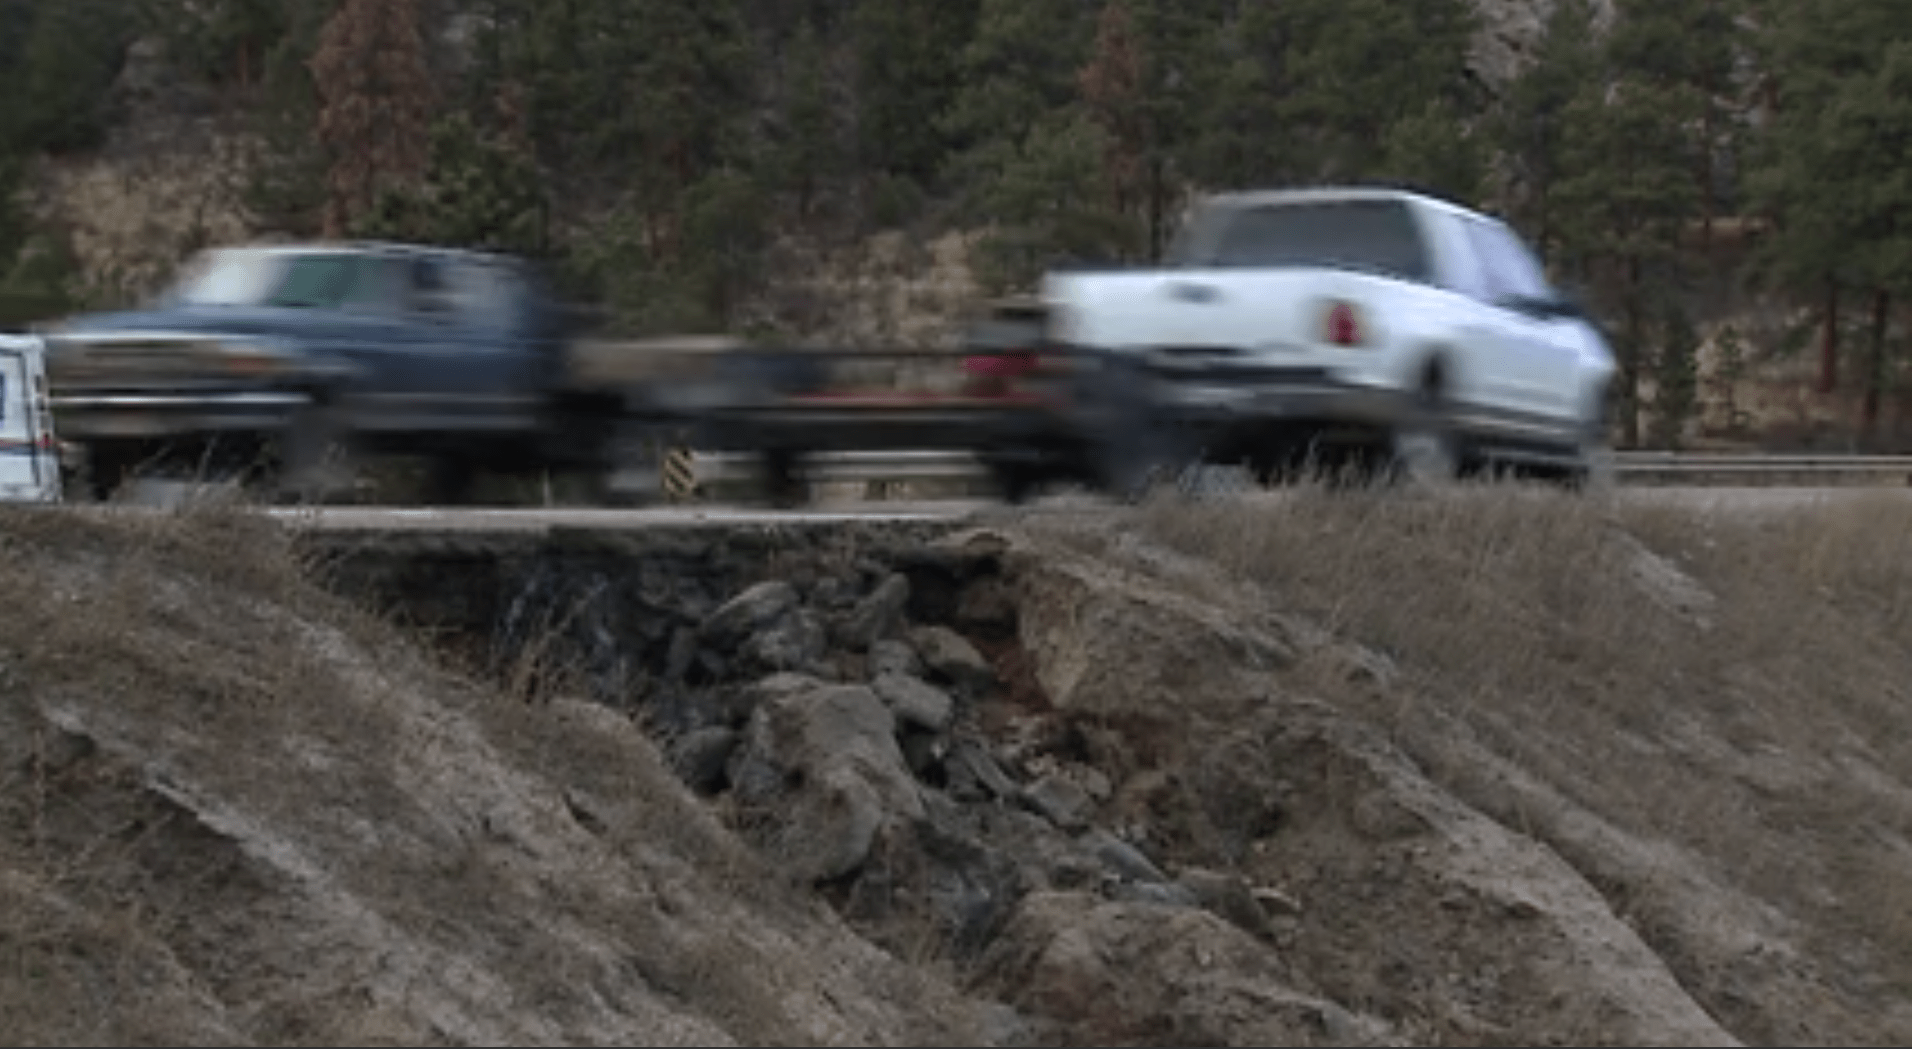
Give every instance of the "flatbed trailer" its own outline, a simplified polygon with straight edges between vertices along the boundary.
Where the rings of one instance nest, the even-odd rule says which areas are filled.
[[[752,384],[743,396],[701,406],[689,415],[685,442],[701,451],[751,454],[760,458],[766,494],[777,503],[801,502],[807,489],[804,465],[810,455],[865,451],[954,451],[974,453],[1010,499],[1026,494],[1028,478],[1058,476],[1071,471],[1073,456],[1066,387],[1059,372],[1045,376],[1032,353],[971,343],[957,349],[848,350],[803,348],[738,350],[750,363],[731,372],[777,376],[778,380]],[[886,370],[894,371],[888,382],[859,380],[856,374]]]

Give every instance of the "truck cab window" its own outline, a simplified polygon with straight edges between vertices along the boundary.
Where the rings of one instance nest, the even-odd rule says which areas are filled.
[[[1246,207],[1235,213],[1216,245],[1215,266],[1267,268],[1329,266],[1418,281],[1428,280],[1430,268],[1422,235],[1410,210],[1395,200],[1355,200],[1304,202]]]
[[[519,314],[518,297],[519,285],[504,267],[491,263],[461,261],[445,266],[447,281],[446,294],[453,310],[461,317],[485,327],[502,331],[508,329]]]
[[[266,304],[277,307],[315,309],[336,308],[342,301],[351,282],[354,258],[350,255],[341,253],[322,253],[295,256],[286,263],[277,285]]]
[[[1542,266],[1537,259],[1514,234],[1502,225],[1482,220],[1472,220],[1467,223],[1468,233],[1485,278],[1488,301],[1504,304],[1527,303],[1553,300],[1555,294]]]

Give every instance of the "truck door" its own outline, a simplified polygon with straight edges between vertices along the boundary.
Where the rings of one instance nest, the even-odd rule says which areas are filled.
[[[410,299],[406,307],[413,336],[408,342],[414,358],[407,363],[407,392],[433,429],[498,431],[532,429],[541,397],[538,348],[520,332],[524,285],[502,262],[478,258],[420,256],[412,260]]]
[[[1551,423],[1573,418],[1578,409],[1576,380],[1581,340],[1575,322],[1546,309],[1557,297],[1539,262],[1514,233],[1504,225],[1482,218],[1471,217],[1460,220],[1481,267],[1484,303],[1491,310],[1491,323],[1496,330],[1494,370],[1506,379],[1506,408],[1518,415]]]
[[[56,502],[61,492],[57,447],[51,428],[50,413],[46,410],[43,365],[39,340],[0,335],[0,502]]]

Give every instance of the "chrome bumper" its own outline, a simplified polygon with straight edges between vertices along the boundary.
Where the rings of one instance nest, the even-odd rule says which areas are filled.
[[[1397,388],[1353,384],[1325,377],[1303,381],[1217,381],[1208,378],[1158,379],[1155,401],[1184,419],[1219,423],[1286,420],[1313,420],[1342,424],[1386,426],[1400,420],[1411,408],[1411,398]]]
[[[287,391],[199,392],[152,393],[109,391],[74,391],[55,394],[49,398],[57,430],[64,438],[161,437],[210,432],[265,432],[281,429],[294,414],[311,403],[309,394]]]

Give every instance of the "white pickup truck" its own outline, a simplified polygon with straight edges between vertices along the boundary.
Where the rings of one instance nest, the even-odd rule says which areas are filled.
[[[1231,193],[1207,197],[1194,209],[1162,267],[1047,274],[1038,294],[1044,345],[1071,362],[1075,432],[1092,438],[1081,445],[1082,466],[1111,488],[1127,489],[1196,460],[1245,464],[1265,478],[1306,466],[1377,465],[1395,477],[1422,482],[1448,480],[1483,465],[1509,464],[1582,481],[1604,470],[1609,457],[1605,406],[1616,363],[1601,333],[1574,303],[1552,286],[1535,255],[1509,225],[1477,212],[1406,190],[1349,187]]]

